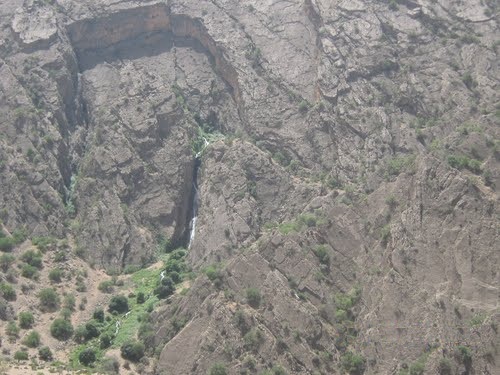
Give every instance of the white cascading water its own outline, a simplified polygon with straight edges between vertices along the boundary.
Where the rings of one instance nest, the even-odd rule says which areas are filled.
[[[199,202],[199,195],[197,185],[197,171],[194,175],[193,183],[194,195],[193,193],[192,212],[192,218],[189,225],[189,231],[190,229],[189,238],[188,249],[190,249],[195,237],[195,232],[198,212]],[[203,137],[204,145],[202,149],[195,155],[195,163],[199,162],[202,153],[209,144],[209,143],[205,137]]]

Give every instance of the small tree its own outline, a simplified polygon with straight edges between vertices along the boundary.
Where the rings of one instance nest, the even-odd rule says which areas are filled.
[[[58,295],[54,289],[52,288],[45,288],[40,291],[38,295],[40,301],[40,305],[43,311],[54,311],[58,309],[60,304],[60,299]]]
[[[145,348],[144,344],[138,341],[134,340],[123,344],[120,349],[121,353],[121,356],[125,359],[130,360],[134,362],[138,361],[144,356]]]
[[[79,360],[83,365],[88,366],[95,362],[96,358],[96,355],[94,349],[90,348],[86,348],[80,352],[79,356]]]
[[[53,322],[50,328],[51,333],[53,337],[61,341],[65,341],[69,339],[73,334],[73,327],[71,323],[67,320],[59,318],[58,318],[53,321]]]
[[[110,313],[115,311],[119,313],[123,313],[127,312],[129,308],[128,305],[128,299],[123,295],[116,295],[118,296],[113,296],[109,304],[109,309]]]

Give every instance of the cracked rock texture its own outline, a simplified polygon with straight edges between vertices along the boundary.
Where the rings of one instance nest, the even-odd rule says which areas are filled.
[[[203,152],[197,178],[200,206],[194,241],[188,258],[197,276],[187,294],[178,296],[154,312],[158,356],[154,365],[156,374],[206,374],[215,362],[224,363],[229,374],[258,373],[280,366],[290,374],[407,374],[416,361],[425,361],[425,374],[494,374],[500,372],[499,320],[499,249],[500,119],[498,2],[490,0],[237,0],[110,1],[106,0],[0,0],[0,218],[8,231],[23,227],[31,236],[48,235],[73,238],[80,254],[97,266],[119,271],[129,264],[149,264],[160,241],[168,239],[172,245],[186,245],[191,215],[195,161],[193,149],[204,125],[217,134]],[[201,271],[210,264],[220,270],[217,284]],[[260,290],[260,303],[247,304],[247,288]],[[459,345],[470,349],[470,359],[460,355]],[[348,361],[351,352],[361,357],[356,366]],[[347,308],[340,297],[348,295],[352,303]]]

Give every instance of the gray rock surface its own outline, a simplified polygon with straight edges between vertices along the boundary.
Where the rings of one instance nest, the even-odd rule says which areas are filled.
[[[346,364],[346,352],[360,353],[365,374],[405,373],[412,364],[425,357],[425,373],[439,373],[444,358],[450,359],[450,373],[491,374],[498,372],[499,254],[498,200],[500,143],[498,44],[498,4],[493,1],[420,0],[416,1],[341,0],[240,1],[228,0],[115,1],[0,1],[0,218],[8,231],[23,228],[30,234],[74,238],[78,250],[99,267],[121,271],[127,264],[146,264],[153,259],[159,243],[186,245],[191,216],[196,148],[203,136],[210,137],[197,176],[200,204],[196,233],[188,258],[197,276],[189,292],[154,313],[160,352],[155,373],[205,374],[215,362],[224,362],[230,374],[252,372],[244,358],[252,355],[257,372],[280,365],[290,374],[357,373]],[[222,284],[214,286],[201,271],[211,263],[221,268]],[[258,307],[246,304],[246,289],[257,288],[263,297]],[[456,355],[459,345],[471,348],[471,362]],[[339,295],[352,296],[352,307],[343,310]],[[183,318],[185,328],[172,331],[173,320]],[[258,338],[254,346],[248,344],[250,330]]]

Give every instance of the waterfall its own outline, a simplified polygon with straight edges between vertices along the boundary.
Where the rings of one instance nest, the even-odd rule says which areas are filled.
[[[199,203],[199,195],[197,181],[198,171],[201,164],[201,157],[202,153],[209,144],[209,143],[205,137],[203,137],[204,145],[200,151],[196,153],[195,158],[194,171],[193,176],[192,210],[192,214],[191,219],[189,223],[189,236],[188,249],[190,248],[194,240],[195,236],[196,225],[198,213]]]

